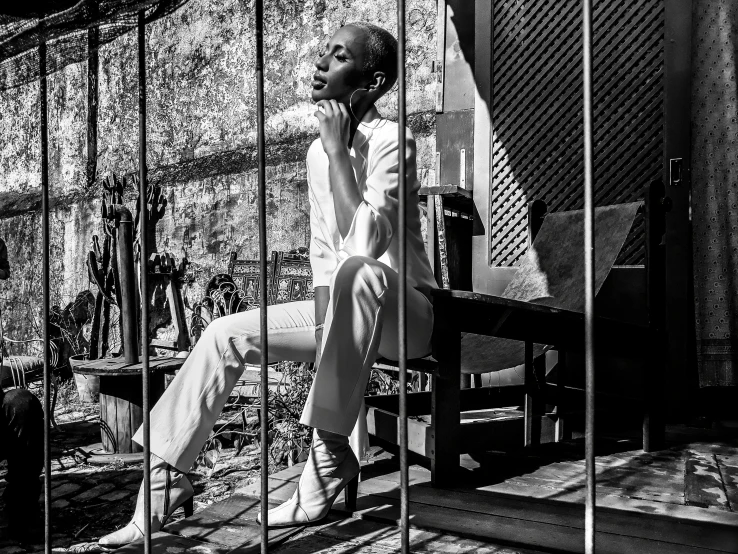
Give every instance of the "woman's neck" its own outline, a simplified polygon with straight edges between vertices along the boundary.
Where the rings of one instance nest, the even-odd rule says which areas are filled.
[[[350,115],[352,115],[351,119],[349,141],[348,145],[350,149],[353,143],[353,139],[360,124],[367,112],[373,107],[373,103],[357,103],[357,105],[352,107],[349,111]]]

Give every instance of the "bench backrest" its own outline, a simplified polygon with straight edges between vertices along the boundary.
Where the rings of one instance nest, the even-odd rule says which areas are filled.
[[[307,248],[299,248],[288,252],[273,251],[270,258],[267,262],[267,285],[266,290],[268,305],[304,300],[310,300],[314,298],[312,273]],[[259,260],[238,259],[237,254],[232,252],[229,264],[229,273],[239,291],[245,310],[258,308],[262,292],[265,288],[261,282],[260,264]]]

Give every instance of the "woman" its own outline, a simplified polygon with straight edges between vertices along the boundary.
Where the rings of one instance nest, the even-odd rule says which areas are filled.
[[[312,143],[307,156],[311,235],[310,253],[316,300],[270,306],[268,312],[269,360],[315,361],[319,349],[316,375],[300,422],[315,429],[310,454],[293,498],[268,513],[270,528],[316,522],[326,516],[336,496],[359,476],[360,464],[347,439],[361,414],[363,396],[372,364],[379,355],[397,359],[397,303],[399,255],[397,232],[398,200],[398,125],[382,118],[373,104],[395,84],[397,42],[387,31],[365,22],[345,25],[332,36],[318,60],[312,83],[312,98],[319,106],[320,139]],[[177,506],[191,504],[192,486],[185,476],[199,452],[245,365],[261,363],[259,311],[250,311],[214,320],[206,329],[182,369],[151,412],[152,486],[152,531],[158,531]],[[420,357],[429,354],[433,317],[429,291],[436,286],[421,238],[414,140],[408,130],[406,148],[408,196],[407,235],[407,305],[408,357]],[[126,544],[143,536],[143,493],[141,489],[132,523],[99,541],[107,547]],[[133,439],[142,442],[141,428]]]

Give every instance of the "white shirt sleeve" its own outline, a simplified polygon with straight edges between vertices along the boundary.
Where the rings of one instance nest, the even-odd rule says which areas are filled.
[[[329,286],[331,277],[339,262],[335,248],[326,224],[326,220],[322,212],[321,206],[315,195],[311,181],[310,170],[311,157],[309,152],[307,159],[307,169],[308,191],[310,210],[310,230],[311,234],[310,247],[310,260],[313,277],[313,287]]]
[[[363,194],[363,200],[359,205],[355,213],[349,230],[339,246],[339,255],[342,259],[346,255],[359,255],[378,259],[387,251],[397,227],[399,183],[399,145],[397,139],[396,126],[392,126],[382,136],[373,152],[369,153],[366,188]],[[417,186],[415,142],[411,132],[406,130],[406,169],[408,193]]]

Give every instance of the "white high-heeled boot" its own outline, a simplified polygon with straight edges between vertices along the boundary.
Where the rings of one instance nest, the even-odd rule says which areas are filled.
[[[186,475],[156,456],[151,454],[151,533],[157,532],[164,526],[167,520],[178,507],[183,506],[186,517],[192,515],[194,490]],[[138,494],[135,512],[131,521],[127,526],[99,539],[99,545],[110,548],[121,547],[137,540],[143,538],[144,522],[144,492],[142,483]]]
[[[289,501],[268,511],[268,524],[269,528],[312,524],[326,517],[338,495],[345,489],[347,507],[355,506],[360,470],[360,464],[349,445],[348,437],[321,430],[315,429],[309,456],[300,478],[297,489]],[[257,517],[257,522],[261,523],[260,513]]]

